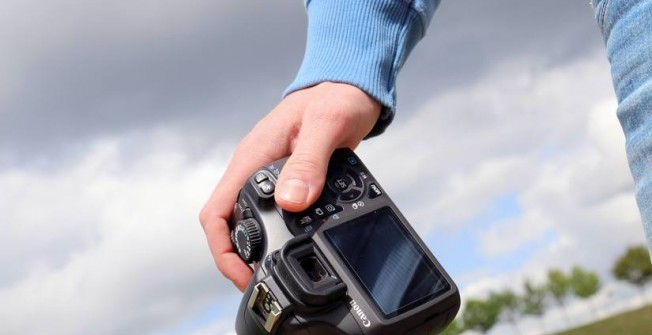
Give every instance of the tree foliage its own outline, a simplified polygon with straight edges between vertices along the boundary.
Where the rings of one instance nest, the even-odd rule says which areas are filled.
[[[592,296],[597,293],[600,287],[600,280],[597,274],[593,272],[586,270],[576,266],[572,269],[571,274],[569,278],[571,290],[572,290],[573,294],[580,298],[585,299]]]
[[[524,294],[522,298],[522,313],[527,315],[542,316],[545,311],[545,304],[546,288],[541,286],[537,286],[533,285],[530,281],[524,281]]]
[[[569,278],[571,289],[574,295],[582,299],[588,299],[599,291],[601,285],[599,277],[596,273],[580,268],[582,267],[575,266],[572,270]],[[590,309],[594,317],[597,317],[597,312],[594,306],[589,302]]]
[[[512,316],[518,314],[519,300],[518,296],[509,290],[505,290],[497,293],[494,292],[490,294],[489,300],[501,307],[501,311],[505,313],[502,314],[509,314]]]
[[[508,289],[503,291],[492,292],[486,300],[472,299],[467,300],[460,319],[454,321],[439,335],[458,335],[467,330],[473,330],[487,333],[500,319],[512,323],[518,333],[517,320],[519,316],[526,315],[538,316],[543,330],[542,317],[547,307],[546,300],[549,295],[560,306],[568,324],[572,324],[566,312],[565,300],[570,293],[582,299],[588,299],[597,293],[601,286],[601,281],[597,273],[575,266],[568,275],[558,269],[550,269],[547,274],[547,283],[540,285],[536,285],[527,280],[523,283],[523,295],[518,295]],[[626,281],[637,286],[642,290],[647,283],[652,281],[652,264],[649,251],[645,246],[629,247],[626,253],[617,260],[612,269],[613,275],[618,279]],[[593,314],[597,314],[594,307]]]
[[[561,310],[565,318],[567,325],[570,326],[571,324],[571,320],[568,315],[566,310],[565,301],[566,298],[570,292],[570,282],[569,277],[564,274],[561,270],[557,269],[550,269],[548,272],[548,282],[546,287],[549,294],[551,294],[554,299],[561,308]]]
[[[629,247],[625,254],[620,257],[616,262],[612,270],[612,272],[615,278],[626,281],[637,286],[642,287],[652,279],[652,264],[650,260],[650,254],[648,249],[644,246]]]
[[[568,295],[570,288],[570,283],[569,278],[560,270],[556,269],[552,269],[548,271],[548,283],[547,288],[550,293],[557,302],[563,306],[565,297]]]
[[[479,331],[485,333],[495,325],[498,320],[500,312],[500,305],[494,301],[488,300],[483,300],[469,299],[466,304],[462,317],[465,328]]]
[[[504,290],[504,291],[491,293],[489,297],[489,301],[494,304],[498,305],[500,309],[499,317],[509,322],[514,328],[516,332],[520,334],[520,330],[518,328],[516,324],[518,318],[521,311],[520,305],[521,303],[520,298],[513,292],[509,290]]]

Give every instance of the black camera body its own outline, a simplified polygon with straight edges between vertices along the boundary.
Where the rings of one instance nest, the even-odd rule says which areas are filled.
[[[443,329],[453,320],[459,309],[460,299],[457,287],[358,157],[350,149],[337,149],[331,158],[324,190],[317,202],[303,213],[292,213],[283,210],[274,203],[275,182],[286,160],[282,159],[260,169],[249,178],[241,190],[230,222],[233,245],[245,262],[254,263],[255,273],[246,290],[237,315],[236,330],[239,335],[276,334],[324,335],[329,334],[432,334]]]

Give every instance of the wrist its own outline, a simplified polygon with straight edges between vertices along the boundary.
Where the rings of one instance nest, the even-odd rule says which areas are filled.
[[[370,136],[380,134],[392,120],[396,104],[396,91],[395,86],[396,76],[407,55],[424,33],[423,21],[415,10],[407,2],[391,0],[373,1],[338,1],[314,0],[309,3],[308,10],[309,19],[307,44],[303,62],[296,78],[286,91],[284,95],[326,81],[350,84],[362,90],[382,105],[383,110]]]

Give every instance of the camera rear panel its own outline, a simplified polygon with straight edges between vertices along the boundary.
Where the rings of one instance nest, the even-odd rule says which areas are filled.
[[[288,334],[301,333],[299,329],[309,329],[318,333],[316,324],[329,330],[323,333],[362,334],[427,334],[442,328],[450,322],[459,308],[459,294],[456,286],[367,168],[350,149],[337,149],[331,157],[323,192],[314,205],[299,213],[287,212],[274,203],[274,186],[287,159],[280,160],[261,168],[249,178],[241,190],[231,221],[232,241],[243,259],[257,264],[253,280],[244,296],[250,303],[267,300],[258,297],[266,286],[271,289],[265,296],[278,297],[278,310],[272,314],[260,313],[261,308],[242,305],[237,328],[242,329],[249,324],[240,334],[274,334],[281,329]],[[350,314],[344,319],[328,314],[344,310]],[[357,324],[357,329],[343,329],[344,325]],[[256,324],[259,332],[252,332],[251,324]]]
[[[313,205],[303,212],[295,213],[284,211],[280,211],[288,228],[295,237],[305,233],[311,234],[329,220],[336,220],[340,221],[347,217],[361,213],[365,210],[365,205],[369,208],[373,207],[372,200],[383,195],[383,191],[364,165],[357,157],[347,150],[338,150],[333,155],[328,169],[326,182],[321,196]]]

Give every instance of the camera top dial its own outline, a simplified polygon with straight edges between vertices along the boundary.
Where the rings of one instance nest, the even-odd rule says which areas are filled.
[[[231,239],[240,257],[248,264],[261,260],[262,244],[261,228],[256,219],[252,218],[247,218],[237,222],[231,233]]]

